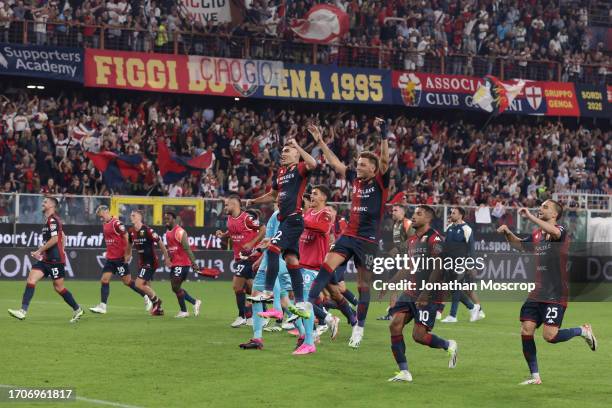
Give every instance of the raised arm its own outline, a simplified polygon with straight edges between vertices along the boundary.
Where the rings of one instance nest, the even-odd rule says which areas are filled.
[[[388,129],[387,122],[383,119],[376,117],[374,121],[374,125],[376,130],[380,133],[381,140],[381,144],[380,148],[381,152],[380,161],[380,170],[382,174],[386,173],[389,167],[390,157],[389,158],[388,135]]]
[[[250,199],[246,201],[246,207],[249,207],[256,204],[264,204],[268,203],[273,202],[276,200],[277,194],[278,194],[276,190],[273,189],[268,192],[254,199]]]
[[[319,128],[313,125],[308,126],[308,130],[311,134],[313,138],[321,149],[323,153],[326,160],[329,164],[342,178],[346,177],[347,166],[338,159],[338,158],[325,143],[323,139]]]
[[[544,221],[535,216],[526,208],[519,208],[518,214],[525,218],[529,219],[532,222],[539,226],[544,232],[548,234],[556,240],[560,239],[562,232],[555,224]]]
[[[317,167],[317,163],[315,159],[300,146],[299,145],[295,139],[291,139],[288,144],[296,149],[299,153],[301,157],[304,161],[307,170],[312,170]]]

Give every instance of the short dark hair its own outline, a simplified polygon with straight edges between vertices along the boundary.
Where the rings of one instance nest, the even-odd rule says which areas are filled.
[[[133,209],[131,212],[139,214],[143,219],[144,217],[144,212],[140,209]]]
[[[466,212],[464,208],[457,206],[455,206],[451,208],[452,209],[450,210],[455,209],[461,214],[462,218],[464,218],[466,214]]]
[[[425,211],[432,219],[435,218],[435,211],[431,206],[424,204],[422,204],[417,207]]]
[[[363,158],[368,159],[371,163],[375,165],[375,170],[378,171],[379,169],[379,157],[374,153],[370,151],[362,151],[364,152],[360,153],[359,158]]]
[[[320,192],[325,195],[326,199],[327,200],[331,198],[331,193],[330,189],[326,186],[322,184],[320,184],[312,187],[311,191],[315,189],[316,189]]]
[[[177,216],[174,212],[170,211],[166,211],[165,214],[170,216],[174,219],[178,218],[177,217]]]
[[[551,199],[548,200],[551,202],[552,202],[558,215],[557,214],[556,220],[557,220],[561,219],[564,210],[563,205],[559,202],[555,200]]]
[[[98,214],[103,211],[109,210],[109,207],[105,205],[99,205],[97,208],[95,213]]]
[[[48,195],[43,198],[50,200],[53,203],[56,208],[58,208],[59,204],[59,200],[55,197]]]
[[[237,194],[230,194],[228,197],[228,199],[235,200],[238,202],[239,206],[241,205],[241,199],[239,195]]]

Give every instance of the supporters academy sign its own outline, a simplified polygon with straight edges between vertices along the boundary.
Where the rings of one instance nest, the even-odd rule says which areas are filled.
[[[82,49],[74,48],[28,46],[26,45],[0,44],[0,74],[9,75],[14,75],[80,82],[83,82],[83,53]]]

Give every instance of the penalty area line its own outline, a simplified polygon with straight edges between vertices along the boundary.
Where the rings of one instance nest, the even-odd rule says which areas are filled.
[[[99,405],[111,406],[121,408],[145,408],[139,406],[129,405],[116,402],[88,398],[77,395],[75,400]],[[25,387],[14,386],[12,385],[0,384],[0,388],[14,388],[18,389]]]

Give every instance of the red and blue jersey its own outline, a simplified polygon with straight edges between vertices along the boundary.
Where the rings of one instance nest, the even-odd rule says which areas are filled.
[[[416,270],[410,272],[410,280],[415,284],[415,290],[407,290],[406,293],[410,296],[415,299],[422,293],[421,288],[424,282],[429,282],[431,274],[436,267],[442,268],[442,262],[436,265],[434,259],[440,257],[443,251],[443,245],[444,239],[435,229],[429,228],[426,232],[421,235],[415,234],[408,238],[408,256],[413,259]],[[444,293],[439,291],[432,291],[430,294],[434,303],[438,303],[443,302],[443,297]],[[419,264],[415,264],[418,260]]]
[[[280,166],[276,177],[273,181],[272,188],[278,193],[277,200],[279,211],[279,219],[282,220],[295,213],[301,213],[303,196],[311,171],[307,169],[305,162],[301,162],[296,165],[288,166]]]
[[[569,293],[569,273],[567,264],[570,240],[565,227],[562,225],[555,225],[561,232],[559,239],[555,239],[543,230],[539,228],[533,230],[531,236],[522,242],[531,243],[531,249],[535,255],[536,260],[535,282],[536,286],[534,290],[530,292],[528,298],[533,301],[548,303],[557,303],[566,306]]]
[[[59,264],[65,264],[64,238],[63,227],[60,218],[55,214],[51,214],[42,228],[43,244],[48,242],[53,237],[57,236],[58,242],[45,251],[44,252],[42,261],[46,263]]]
[[[142,225],[140,229],[138,230],[133,226],[129,228],[128,232],[129,236],[129,240],[137,250],[139,258],[139,267],[143,267],[148,266],[157,269],[158,265],[158,260],[155,251],[155,245],[159,242],[160,238],[156,232],[146,225]]]
[[[390,178],[389,171],[384,174],[380,172],[374,177],[370,179],[360,179],[356,178],[352,180],[353,184],[352,191],[352,200],[348,227],[344,230],[343,235],[349,236],[368,241],[374,242],[378,239],[380,225],[383,217],[388,194],[388,190]]]

